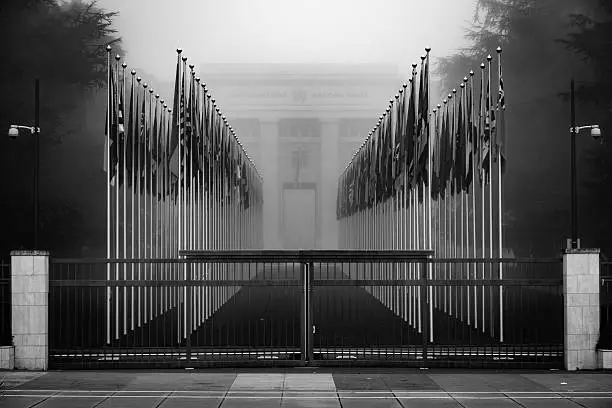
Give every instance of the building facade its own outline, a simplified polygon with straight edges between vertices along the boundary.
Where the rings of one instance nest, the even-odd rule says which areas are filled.
[[[266,249],[334,249],[338,247],[338,224],[336,220],[336,199],[338,178],[402,83],[396,67],[375,65],[298,65],[276,64],[257,65],[245,64],[219,65],[203,65],[201,74],[221,110],[235,130],[242,144],[264,178],[264,235]]]

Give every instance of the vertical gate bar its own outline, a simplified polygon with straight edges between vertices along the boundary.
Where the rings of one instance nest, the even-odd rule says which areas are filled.
[[[421,269],[420,302],[421,306],[420,309],[422,316],[421,320],[422,324],[422,353],[423,363],[427,363],[427,355],[429,323],[429,309],[426,304],[427,300],[427,295],[428,277],[426,265],[425,261],[420,261]]]
[[[307,289],[307,263],[300,263],[300,271],[302,286],[302,293],[301,316],[302,323],[301,326],[301,361],[303,366],[307,365],[307,327],[308,323],[307,314],[307,296],[308,298]]]
[[[193,286],[192,275],[192,263],[187,261],[186,266],[186,283],[185,281],[186,289],[186,297],[185,301],[187,306],[186,309],[187,314],[186,319],[185,329],[186,335],[186,356],[187,364],[189,364],[191,360],[191,334],[193,329],[192,324],[193,295],[192,290]]]
[[[306,271],[307,293],[306,299],[306,303],[307,309],[306,308],[308,328],[307,333],[308,337],[307,339],[308,363],[311,364],[313,360],[313,326],[311,305],[312,293],[312,285],[313,277],[314,263],[310,262]]]

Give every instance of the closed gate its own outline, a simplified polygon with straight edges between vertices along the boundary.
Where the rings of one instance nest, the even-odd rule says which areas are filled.
[[[183,251],[181,260],[52,260],[49,301],[50,363],[52,368],[137,367],[198,367],[231,365],[278,366],[367,364],[429,367],[440,366],[478,366],[563,367],[563,335],[562,264],[560,259],[534,260],[433,259],[428,251],[314,251]]]

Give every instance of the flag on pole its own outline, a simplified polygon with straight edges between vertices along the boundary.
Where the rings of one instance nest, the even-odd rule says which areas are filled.
[[[495,144],[495,160],[497,160],[497,154],[499,153],[501,160],[501,168],[503,173],[506,167],[505,146],[506,142],[505,127],[505,96],[502,72],[501,55],[498,68],[498,75],[499,85],[497,101],[497,124]]]
[[[117,91],[112,65],[111,63],[109,67],[110,71],[109,76],[110,79],[107,105],[106,118],[109,117],[109,110],[111,123],[109,124],[107,119],[105,122],[105,139],[103,161],[103,168],[104,172],[108,172],[108,155],[110,150],[110,160],[111,164],[110,175],[111,185],[114,185],[114,180],[116,172],[118,156],[117,153],[117,144],[118,134],[117,124],[118,122],[116,105]]]
[[[429,144],[429,97],[428,93],[429,87],[429,53],[422,62],[419,86],[418,120],[416,136],[418,139],[417,147],[418,146],[417,158],[414,177],[417,184],[426,183],[428,179],[427,168],[429,149],[428,142]]]
[[[178,177],[179,170],[178,149],[179,137],[184,125],[184,117],[183,100],[182,95],[184,91],[182,88],[181,74],[180,53],[177,60],[174,90],[174,98],[172,112],[172,128],[169,146],[169,156],[170,158],[169,167],[173,176]]]

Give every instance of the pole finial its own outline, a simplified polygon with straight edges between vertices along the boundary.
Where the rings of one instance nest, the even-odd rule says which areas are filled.
[[[176,50],[177,54],[181,55],[179,54],[181,54],[183,50],[181,48],[177,48]]]
[[[483,71],[485,69],[485,65],[486,64],[482,63],[481,62],[480,67]]]
[[[122,64],[122,68],[124,69],[127,68],[127,63],[123,62]]]
[[[463,81],[465,84],[468,80],[468,78],[466,77],[465,78],[464,76]]]
[[[195,66],[194,64],[189,64],[189,68],[193,71],[193,70]]]
[[[461,83],[460,85],[460,89],[461,87],[462,89],[465,87],[465,83]]]
[[[109,54],[111,52],[112,48],[110,44],[108,44],[106,48],[106,50]]]
[[[432,48],[430,47],[426,47],[425,50],[428,54],[430,52]]]
[[[454,88],[453,90],[452,90],[453,95],[454,94],[458,91]]]
[[[437,104],[437,107],[438,109],[442,107],[441,106],[440,104]]]
[[[183,62],[186,62],[187,61],[187,57],[185,56],[184,56],[181,58]]]
[[[470,70],[469,73],[470,76],[474,76],[474,71],[472,70]]]
[[[132,76],[135,76],[136,75],[136,71],[134,70],[132,70],[131,73]]]
[[[142,79],[139,75],[137,78],[136,77],[138,83],[140,83]]]
[[[490,62],[492,60],[492,56],[489,54],[486,59]]]
[[[121,56],[117,54],[115,57],[115,60],[118,61],[121,59]]]
[[[499,45],[496,50],[497,53],[500,54],[502,53],[502,49]]]
[[[145,82],[144,84],[143,82],[143,87],[146,89],[148,86],[149,85]]]

